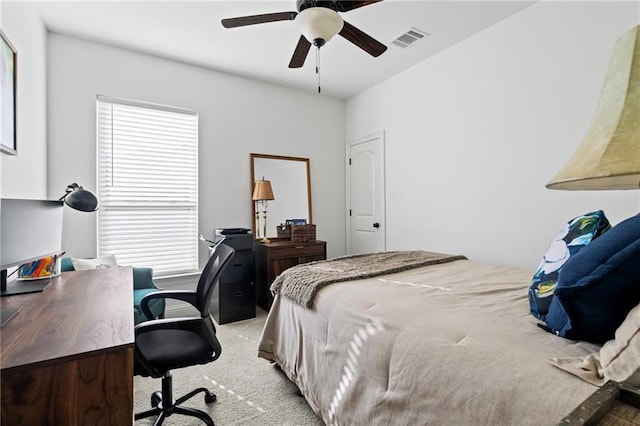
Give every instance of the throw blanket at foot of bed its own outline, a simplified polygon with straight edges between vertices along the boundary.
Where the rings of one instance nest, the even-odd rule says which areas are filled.
[[[393,251],[341,257],[329,260],[312,262],[292,267],[286,270],[274,280],[271,290],[274,295],[278,293],[299,304],[308,308],[312,306],[315,295],[323,287],[333,283],[360,279],[395,273],[424,266],[449,262],[466,258],[465,256],[423,251]]]

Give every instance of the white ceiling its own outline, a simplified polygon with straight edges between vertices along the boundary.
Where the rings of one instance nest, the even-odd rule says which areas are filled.
[[[42,1],[34,2],[46,26],[50,31],[75,36],[268,82],[317,93],[318,79],[315,73],[315,48],[311,48],[304,67],[290,70],[288,64],[300,35],[293,20],[228,29],[223,28],[220,22],[222,18],[296,10],[295,1],[210,1]],[[387,0],[341,14],[345,20],[388,46],[387,51],[375,59],[338,35],[320,50],[320,75],[323,94],[345,99],[349,98],[517,12],[531,5],[535,1],[425,1]],[[390,41],[413,26],[431,35],[406,50],[391,45]]]

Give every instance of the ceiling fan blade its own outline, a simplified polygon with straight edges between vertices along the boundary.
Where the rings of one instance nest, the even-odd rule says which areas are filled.
[[[351,10],[365,6],[382,1],[383,0],[363,0],[359,1],[343,0],[339,0],[335,2],[337,11],[342,12],[347,12]]]
[[[301,35],[293,54],[291,60],[289,64],[289,68],[301,68],[304,64],[306,58],[312,44],[302,35]]]
[[[345,20],[343,27],[339,34],[341,36],[367,52],[372,56],[377,57],[386,51],[387,47],[383,44],[373,38],[347,22]]]
[[[294,20],[298,12],[280,12],[278,13],[274,13],[255,15],[240,17],[222,19],[221,23],[226,28],[232,28],[250,25],[265,23],[288,20]]]

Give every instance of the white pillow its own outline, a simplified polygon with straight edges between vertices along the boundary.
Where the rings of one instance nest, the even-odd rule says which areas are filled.
[[[631,310],[624,321],[615,332],[615,338],[604,344],[599,353],[600,357],[601,371],[606,378],[634,386],[640,386],[640,304]]]
[[[86,270],[100,268],[110,268],[118,266],[117,261],[115,255],[111,255],[93,259],[81,259],[71,258],[75,270]]]
[[[627,315],[625,319],[615,332],[615,338],[605,343],[598,352],[594,352],[584,357],[551,358],[550,362],[555,366],[577,376],[594,385],[601,386],[607,381],[611,380],[633,386],[640,387],[640,305],[636,305]]]

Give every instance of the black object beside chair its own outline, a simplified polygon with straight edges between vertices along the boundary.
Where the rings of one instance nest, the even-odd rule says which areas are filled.
[[[224,244],[219,244],[213,251],[200,277],[195,291],[159,291],[146,295],[141,302],[141,308],[150,320],[135,326],[134,374],[147,377],[162,378],[162,390],[154,392],[151,396],[151,409],[135,414],[135,420],[157,415],[154,425],[161,425],[165,418],[175,414],[180,414],[197,417],[210,426],[214,426],[214,422],[208,414],[198,409],[181,406],[182,403],[200,392],[204,393],[205,403],[213,403],[218,397],[206,388],[198,388],[175,400],[173,399],[171,370],[212,362],[220,356],[221,346],[216,336],[216,328],[209,313],[215,289],[222,273],[234,254],[234,249]],[[151,301],[159,298],[166,299],[175,299],[187,302],[199,310],[200,316],[196,317],[161,319],[154,319],[149,307]]]

